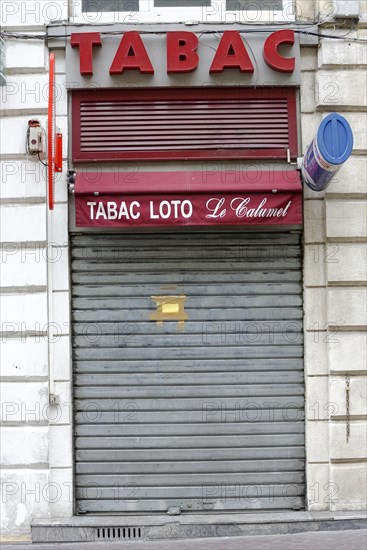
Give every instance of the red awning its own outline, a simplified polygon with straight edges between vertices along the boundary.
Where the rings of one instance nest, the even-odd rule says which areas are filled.
[[[183,226],[264,225],[300,225],[302,221],[302,189],[299,171],[286,169],[282,171],[262,170],[255,171],[220,170],[220,165],[218,170],[208,171],[160,172],[136,172],[132,171],[108,172],[77,172],[75,181],[76,223],[77,227],[118,227]]]

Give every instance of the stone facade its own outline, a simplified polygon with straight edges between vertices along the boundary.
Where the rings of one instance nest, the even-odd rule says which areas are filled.
[[[68,255],[68,201],[66,177],[68,142],[67,96],[65,88],[65,59],[62,49],[56,52],[57,85],[61,92],[57,104],[57,123],[64,136],[64,172],[57,178],[55,210],[51,216],[46,208],[45,166],[25,156],[24,143],[28,118],[38,117],[45,128],[47,113],[48,48],[43,40],[18,40],[7,38],[6,43],[6,86],[0,88],[1,101],[1,317],[2,475],[1,522],[4,536],[28,534],[31,519],[39,517],[70,517],[73,513],[72,410],[70,329],[70,289]],[[364,0],[360,4],[360,21],[349,29],[348,40],[320,39],[319,47],[305,45],[301,49],[302,62],[301,113],[302,153],[306,150],[324,116],[331,111],[341,112],[351,124],[356,138],[352,155],[323,194],[304,190],[304,282],[307,487],[307,506],[309,510],[354,510],[366,508],[367,413],[366,408],[366,198],[367,194],[366,91],[366,43],[351,41],[355,38],[366,39],[367,4]],[[81,22],[81,14],[72,2],[19,2],[2,2],[3,30],[39,35],[45,32],[50,19]],[[299,18],[317,19],[319,8],[324,16],[322,1],[301,0]],[[337,36],[346,35],[345,24],[337,19],[335,31],[321,24],[319,30]],[[346,373],[350,375],[350,419],[346,415]],[[58,396],[58,404],[49,406],[49,393]],[[346,440],[347,422],[350,422],[350,438]]]

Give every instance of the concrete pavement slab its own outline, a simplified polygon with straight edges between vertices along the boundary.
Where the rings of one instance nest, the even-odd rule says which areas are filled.
[[[138,542],[129,542],[123,541],[95,543],[71,543],[13,544],[5,544],[1,545],[2,550],[311,550],[367,550],[367,529],[359,529],[355,530],[307,532],[282,535],[273,535],[211,538]]]

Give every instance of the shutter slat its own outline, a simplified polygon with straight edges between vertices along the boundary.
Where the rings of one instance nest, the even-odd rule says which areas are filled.
[[[256,148],[261,144],[263,149],[276,147],[279,148],[286,148],[286,143],[282,140],[277,140],[276,144],[258,140],[242,140],[236,139],[227,144],[226,149],[236,149],[240,146],[246,145],[249,148]],[[104,150],[111,151],[124,151],[122,150],[132,151],[136,150],[136,145],[132,143],[127,144],[126,142],[116,143],[112,148],[111,144],[102,142],[99,146],[87,146],[83,147],[83,151],[100,151]],[[176,151],[176,144],[174,140],[172,140],[162,143],[152,140],[153,141],[144,142],[139,148],[140,151],[154,151],[171,150]],[[202,149],[223,149],[221,140],[214,140],[211,142],[195,143],[197,150]],[[192,143],[188,142],[182,142],[181,147],[182,150],[187,149],[188,151],[192,150]]]
[[[238,127],[227,128],[226,126],[220,125],[213,125],[212,128],[214,128],[222,134],[227,134],[232,135],[234,130],[237,135],[245,135],[262,134],[263,128],[249,127],[244,128],[237,124]],[[140,130],[130,131],[123,129],[116,129],[114,128],[110,129],[106,128],[105,130],[100,131],[100,136],[111,136],[128,135],[140,137]],[[167,126],[155,126],[149,128],[154,131],[155,134],[161,134],[165,135],[169,127]],[[91,137],[95,139],[93,135],[94,129],[87,128],[81,131],[81,135],[86,138]],[[286,131],[279,126],[273,125],[272,127],[275,135],[286,135]],[[189,130],[184,127],[178,129],[174,132],[178,135],[187,134],[192,136],[190,128]],[[196,132],[197,135],[205,134],[206,130],[199,127]]]
[[[90,127],[108,125],[112,119],[114,125],[118,122],[133,122],[135,126],[142,126],[155,124],[159,126],[164,126],[163,122],[167,122],[169,128],[172,127],[172,116],[168,115],[153,118],[153,115],[145,115],[127,116],[123,117],[116,115],[110,118],[102,117],[96,117],[95,119],[91,117],[83,121],[81,128],[86,128]],[[270,114],[266,116],[250,115],[245,117],[238,115],[235,120],[231,120],[228,124],[229,127],[233,124],[243,127],[246,122],[246,128],[250,128],[251,122],[254,128],[261,128],[261,122],[265,125],[264,129],[273,127],[274,120],[269,121]],[[228,117],[224,114],[217,113],[213,119],[208,119],[208,117],[193,117],[189,114],[185,115],[176,116],[176,120],[180,120],[184,124],[190,125],[193,118],[199,124],[202,120],[202,123],[208,126],[217,126],[218,120],[228,122]],[[287,117],[282,115],[277,117],[276,122],[282,127],[284,127],[284,121]]]

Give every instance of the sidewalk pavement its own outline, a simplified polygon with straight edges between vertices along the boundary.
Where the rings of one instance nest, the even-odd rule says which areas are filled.
[[[35,544],[27,543],[11,544],[1,543],[1,550],[367,550],[367,529],[356,529],[354,530],[324,531],[301,532],[293,534],[231,537],[191,539],[179,540],[165,540],[140,542],[136,541],[130,542],[122,541],[95,543],[49,543]]]

